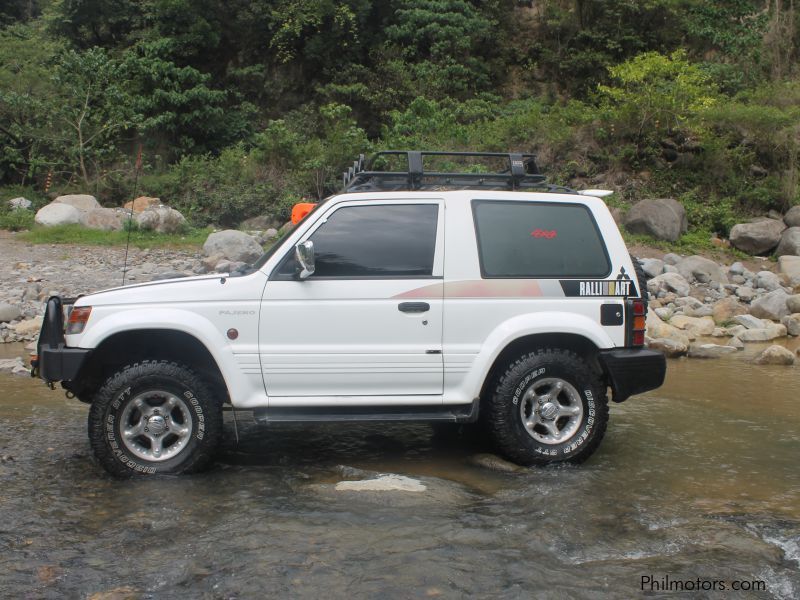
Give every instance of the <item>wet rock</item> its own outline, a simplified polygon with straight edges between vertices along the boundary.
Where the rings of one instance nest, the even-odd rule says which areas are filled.
[[[787,331],[787,334],[791,336],[800,336],[800,313],[796,313],[783,317],[780,323],[785,326]]]
[[[795,356],[790,350],[778,345],[772,345],[764,350],[754,361],[756,364],[767,365],[792,365],[795,361]]]
[[[22,376],[29,376],[30,372],[23,362],[21,358],[18,357],[13,359],[0,359],[0,373]]]
[[[782,233],[786,227],[782,220],[772,219],[763,219],[753,222],[734,225],[730,232],[729,238],[732,245],[738,249],[753,255],[768,253],[777,246],[781,238]]]
[[[126,202],[123,207],[128,213],[133,209],[134,214],[142,212],[150,208],[154,208],[162,205],[160,198],[141,196],[133,200]]]
[[[646,335],[653,339],[667,339],[682,343],[688,347],[690,340],[686,333],[674,326],[664,322],[652,311],[648,311],[646,319]]]
[[[624,225],[629,232],[649,235],[659,240],[676,241],[681,235],[687,231],[688,222],[684,208],[679,202],[673,199],[645,199],[635,204],[624,217]]]
[[[682,342],[674,339],[664,338],[657,338],[655,339],[651,339],[647,342],[647,346],[651,349],[663,352],[666,357],[673,358],[683,356],[687,354],[688,350],[688,344]]]
[[[352,481],[344,481],[338,482],[335,486],[335,490],[340,491],[372,492],[376,491],[423,492],[428,488],[423,484],[417,480],[400,475],[392,474],[388,474],[372,479]]]
[[[769,271],[759,271],[756,275],[753,281],[753,286],[756,288],[764,289],[768,291],[773,291],[782,287],[780,278],[776,274]]]
[[[784,231],[775,252],[775,256],[791,255],[795,256],[800,255],[800,226],[795,226],[789,228]]]
[[[206,256],[218,255],[230,261],[240,261],[248,263],[252,262],[259,258],[263,252],[261,246],[250,236],[243,232],[235,230],[225,230],[210,234],[203,246],[203,250]]]
[[[766,318],[772,320],[779,320],[790,313],[787,304],[787,300],[789,296],[783,289],[776,289],[753,301],[750,306],[750,314],[759,318]]]
[[[791,207],[783,217],[785,224],[789,227],[796,227],[800,226],[800,205]]]
[[[715,303],[712,309],[712,316],[715,323],[720,324],[730,322],[736,316],[748,313],[747,312],[747,308],[742,305],[733,297],[727,297]]]
[[[74,207],[68,204],[56,203],[51,203],[39,209],[34,218],[35,223],[47,227],[49,227],[72,224],[80,224],[82,216],[81,211]]]
[[[733,346],[712,344],[692,344],[689,349],[688,355],[692,358],[718,358],[731,353],[736,352],[737,348]]]
[[[684,258],[676,265],[677,270],[684,278],[688,282],[711,283],[728,283],[727,277],[717,263],[707,258],[695,255]]]
[[[688,296],[691,290],[690,285],[683,276],[677,273],[664,273],[649,280],[647,284],[648,292],[654,296],[662,295],[668,291],[672,291],[679,296]]]
[[[664,261],[654,258],[644,258],[640,260],[643,269],[648,278],[652,278],[657,276],[663,273],[664,267]]]
[[[71,206],[82,212],[87,212],[101,207],[97,200],[94,196],[86,194],[71,194],[57,197],[51,204],[62,204]]]
[[[477,454],[469,457],[469,462],[474,465],[501,472],[510,473],[524,473],[528,472],[525,468],[505,460],[493,454]]]
[[[172,208],[163,206],[149,208],[141,212],[135,217],[137,225],[144,230],[152,230],[158,233],[176,233],[181,231],[186,225],[186,219],[180,212]]]
[[[727,345],[735,348],[738,350],[743,350],[744,348],[744,343],[737,337],[733,337],[728,341]]]
[[[1,302],[0,305],[0,322],[8,322],[13,321],[19,318],[23,314],[19,307],[5,302]]]
[[[8,207],[12,210],[27,210],[31,209],[32,205],[31,201],[23,197],[18,197],[12,199],[8,201]]]
[[[81,224],[85,227],[91,229],[109,231],[118,231],[123,229],[125,217],[125,212],[116,209],[106,208],[97,208],[84,213],[81,220]]]
[[[800,286],[800,256],[793,256],[785,255],[778,258],[778,270],[785,278],[788,285],[793,287]]]
[[[670,321],[670,324],[682,330],[690,330],[696,335],[711,335],[715,327],[714,320],[710,317],[691,317],[684,315],[674,315]]]
[[[792,313],[800,313],[800,294],[796,294],[788,297],[786,302],[788,310]]]
[[[738,337],[743,342],[762,342],[771,341],[778,338],[786,336],[787,330],[785,326],[781,324],[772,324],[768,327],[764,327],[756,329],[749,329],[741,333]]]

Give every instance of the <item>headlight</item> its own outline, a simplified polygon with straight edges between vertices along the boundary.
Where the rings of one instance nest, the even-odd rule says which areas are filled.
[[[70,313],[66,329],[66,334],[69,335],[78,334],[82,333],[90,316],[92,308],[90,307],[74,307]]]

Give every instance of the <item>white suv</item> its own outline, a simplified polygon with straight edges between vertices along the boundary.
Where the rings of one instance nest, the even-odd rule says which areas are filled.
[[[84,296],[71,303],[54,296],[48,302],[33,371],[50,384],[59,380],[68,393],[90,404],[89,433],[94,455],[109,472],[118,475],[191,472],[208,465],[221,438],[223,404],[266,423],[296,421],[420,420],[485,424],[502,454],[523,465],[584,461],[599,445],[608,421],[607,388],[616,402],[661,385],[666,372],[663,354],[643,349],[646,303],[643,283],[599,191],[579,192],[545,185],[529,154],[480,155],[509,164],[501,173],[450,173],[425,171],[422,162],[442,158],[441,152],[379,153],[378,160],[402,158],[408,167],[392,171],[365,170],[361,160],[345,176],[345,192],[322,201],[279,241],[255,264],[239,272],[132,285]]]

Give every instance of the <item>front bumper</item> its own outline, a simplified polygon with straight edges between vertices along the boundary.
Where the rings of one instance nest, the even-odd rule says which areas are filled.
[[[653,350],[634,348],[623,348],[600,351],[599,360],[613,392],[613,400],[620,403],[633,395],[645,392],[659,387],[663,384],[666,373],[666,361],[663,354]]]
[[[69,304],[56,295],[48,299],[37,346],[37,356],[31,362],[31,376],[40,378],[49,383],[60,381],[71,381],[76,378],[90,353],[91,349],[72,348],[66,346],[64,334],[64,305]]]

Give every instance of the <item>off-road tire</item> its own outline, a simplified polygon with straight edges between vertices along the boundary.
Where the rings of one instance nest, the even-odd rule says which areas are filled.
[[[128,477],[161,474],[180,474],[200,471],[210,463],[222,436],[222,417],[221,402],[215,399],[208,385],[189,367],[172,362],[162,361],[144,361],[127,366],[107,379],[94,396],[88,419],[88,434],[95,459],[111,474],[120,477]],[[122,420],[137,410],[131,403],[142,397],[158,397],[161,392],[174,398],[173,402],[178,403],[177,416],[183,423],[187,432],[174,456],[160,460],[152,460],[136,455],[131,448],[146,448],[147,438],[142,437],[143,443],[123,440]],[[165,441],[181,437],[176,435]],[[143,422],[143,414],[138,417]]]
[[[487,425],[491,435],[500,452],[514,462],[526,466],[566,463],[576,464],[585,461],[598,447],[605,433],[608,420],[608,404],[605,387],[586,362],[573,352],[562,349],[544,349],[524,355],[510,364],[499,378],[485,407]],[[540,442],[526,427],[521,407],[534,402],[525,395],[541,386],[547,389],[550,381],[560,381],[571,390],[571,402],[580,403],[581,415],[573,417],[560,417],[553,420],[557,423],[573,423],[569,428],[576,427],[575,432],[562,440],[554,437],[551,443]],[[564,399],[563,392],[558,392],[555,397]],[[566,426],[560,433],[568,433]]]
[[[647,286],[647,277],[642,264],[639,258],[630,254],[631,259],[633,264],[636,277],[636,282],[639,289],[640,297],[643,302],[645,307],[645,311],[647,311],[649,296]]]

